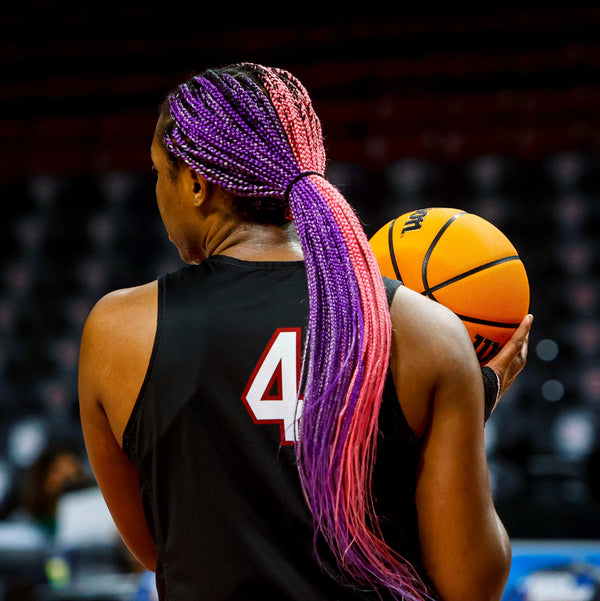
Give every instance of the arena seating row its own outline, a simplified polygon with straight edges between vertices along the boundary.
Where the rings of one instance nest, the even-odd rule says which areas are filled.
[[[180,33],[176,44],[162,29],[152,8],[138,8],[131,28],[127,28],[131,13],[111,21],[108,14],[93,16],[98,29],[103,18],[110,21],[112,36],[109,44],[83,26],[90,15],[68,11],[62,24],[58,12],[40,10],[36,17],[54,25],[44,34],[34,40],[17,36],[15,24],[27,25],[29,15],[5,15],[6,47],[4,90],[0,102],[0,179],[43,172],[103,172],[116,169],[143,172],[157,105],[168,89],[199,68],[240,58],[277,63],[297,73],[308,87],[323,122],[330,159],[337,161],[352,161],[368,168],[382,169],[401,158],[419,156],[460,163],[486,153],[512,154],[522,160],[536,161],[551,153],[572,149],[597,151],[600,144],[597,73],[600,66],[600,48],[595,32],[600,19],[600,11],[592,7],[537,10],[533,8],[489,14],[476,12],[407,16],[403,19],[364,14],[361,19],[302,20],[274,25],[266,20],[251,27],[239,22],[199,24],[198,34]]]
[[[328,154],[336,161],[353,161],[364,166],[388,166],[400,158],[427,157],[442,161],[463,162],[489,152],[535,161],[547,155],[549,149],[597,149],[600,145],[600,116],[597,110],[600,89],[590,88],[583,90],[555,91],[542,89],[511,93],[505,91],[469,94],[400,94],[360,100],[323,100],[317,107],[324,124]],[[33,120],[11,120],[0,124],[3,132],[3,159],[2,172],[6,175],[18,172],[99,172],[116,169],[143,170],[149,166],[148,150],[154,125],[155,113],[153,104],[144,111],[126,111],[105,116],[54,116]]]

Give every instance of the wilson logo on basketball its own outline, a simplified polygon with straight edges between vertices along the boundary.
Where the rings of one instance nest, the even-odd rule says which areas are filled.
[[[401,233],[404,234],[404,233],[417,230],[421,228],[423,221],[428,212],[427,210],[421,209],[411,214],[408,219],[405,223]]]

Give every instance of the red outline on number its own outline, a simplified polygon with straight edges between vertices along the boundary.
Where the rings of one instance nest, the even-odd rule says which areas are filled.
[[[301,364],[301,327],[294,327],[292,328],[277,328],[269,341],[250,376],[242,394],[241,399],[254,424],[258,425],[267,424],[279,424],[280,428],[280,439],[282,445],[293,446],[293,442],[285,440],[285,425],[283,419],[261,420],[257,420],[252,409],[246,399],[247,394],[258,372],[262,366],[275,341],[281,332],[296,332],[296,358],[297,366],[296,389],[298,392],[300,386]],[[273,399],[262,397],[261,400],[283,400],[283,394],[281,399]],[[274,374],[281,369],[281,361]],[[299,395],[299,401],[303,395]],[[274,380],[271,378],[270,383]],[[267,393],[268,389],[263,392]]]
[[[283,391],[282,380],[283,376],[282,369],[282,362],[280,361],[277,366],[265,390],[262,400],[279,401],[283,401]],[[268,392],[276,385],[276,391],[274,395],[269,395]]]

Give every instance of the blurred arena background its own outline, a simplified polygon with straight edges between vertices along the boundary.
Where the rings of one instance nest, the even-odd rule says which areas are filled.
[[[147,600],[145,575],[118,543],[89,473],[79,429],[76,374],[81,330],[89,309],[108,290],[144,283],[180,265],[177,254],[165,236],[155,204],[149,150],[158,103],[172,86],[209,65],[248,60],[287,68],[300,77],[312,96],[326,136],[330,177],[353,203],[369,234],[400,213],[428,206],[450,206],[475,212],[501,228],[516,245],[530,276],[534,323],[527,366],[486,427],[492,484],[499,512],[515,542],[516,558],[528,556],[538,575],[526,585],[523,579],[507,590],[507,600],[563,601],[600,599],[597,559],[600,555],[600,490],[598,473],[600,401],[600,7],[574,4],[540,8],[524,1],[518,8],[448,8],[441,12],[405,8],[398,14],[379,4],[352,14],[292,6],[286,14],[237,8],[175,7],[173,14],[144,4],[107,3],[89,9],[72,2],[14,3],[0,10],[0,206],[2,211],[0,305],[0,600],[74,599]],[[54,495],[38,512],[44,519],[42,536],[30,500],[36,477],[39,494]],[[41,461],[58,446],[63,462]],[[545,548],[551,564],[538,559]]]

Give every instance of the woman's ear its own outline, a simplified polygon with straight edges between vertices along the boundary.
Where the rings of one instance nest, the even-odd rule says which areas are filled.
[[[199,207],[206,201],[210,194],[211,190],[211,184],[203,177],[190,168],[189,172],[192,189],[192,202],[195,207]]]

